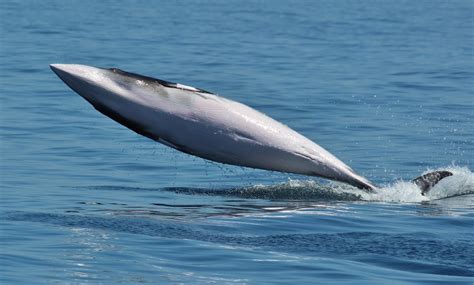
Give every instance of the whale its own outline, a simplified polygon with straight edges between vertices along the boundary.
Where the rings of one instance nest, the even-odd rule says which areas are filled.
[[[116,68],[104,68],[78,64],[51,64],[50,67],[62,81],[92,105],[98,111],[137,133],[179,151],[211,161],[227,164],[266,170],[320,177],[349,184],[369,192],[375,191],[378,187],[321,146],[296,131],[249,106],[221,96],[215,93],[191,86],[129,72]],[[449,174],[437,172],[431,175],[425,175],[412,181],[425,193]]]

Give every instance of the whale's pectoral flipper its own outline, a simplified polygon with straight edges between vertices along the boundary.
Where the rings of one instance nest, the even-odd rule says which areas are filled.
[[[423,175],[412,180],[412,182],[418,186],[421,190],[421,194],[423,195],[429,191],[440,181],[445,178],[453,175],[454,174],[448,171],[435,171]]]

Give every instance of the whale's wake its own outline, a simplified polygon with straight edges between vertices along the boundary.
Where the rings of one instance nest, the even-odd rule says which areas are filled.
[[[374,193],[368,193],[355,187],[346,184],[335,182],[331,182],[328,184],[322,184],[314,180],[290,180],[287,182],[271,185],[256,185],[226,189],[215,189],[195,188],[175,187],[161,189],[164,190],[182,194],[199,195],[225,196],[255,199],[284,200],[308,200],[361,201],[413,203],[436,200],[463,195],[474,194],[474,173],[466,167],[450,166],[450,167],[441,168],[453,172],[453,176],[445,178],[441,181],[428,193],[424,196],[420,193],[419,188],[414,184],[409,181],[397,181],[383,186]],[[428,169],[426,173],[433,171]]]

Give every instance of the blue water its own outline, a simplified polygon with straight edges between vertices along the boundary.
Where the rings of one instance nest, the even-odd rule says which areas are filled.
[[[474,45],[474,1],[468,1],[110,1],[4,1],[0,1],[0,133],[1,137],[0,284],[435,284],[474,284]],[[374,182],[385,187],[376,194],[368,194],[351,187],[314,178],[221,165],[183,154],[140,136],[98,113],[50,72],[49,63],[75,63],[114,67],[206,89],[249,105],[285,123],[320,144]],[[450,169],[455,175],[440,182],[426,197],[407,181],[431,169]]]

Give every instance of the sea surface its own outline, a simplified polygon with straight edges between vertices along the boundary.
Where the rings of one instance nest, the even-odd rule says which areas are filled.
[[[474,284],[474,53],[474,1],[198,1],[1,1],[0,13],[0,284]],[[361,174],[382,187],[376,194],[368,194],[352,187],[316,178],[223,165],[183,154],[134,133],[101,114],[59,80],[49,67],[50,63],[77,63],[103,67],[114,67],[208,90],[251,106],[292,127],[333,153]],[[441,181],[428,195],[422,196],[410,180],[428,171],[446,168],[455,174]]]

